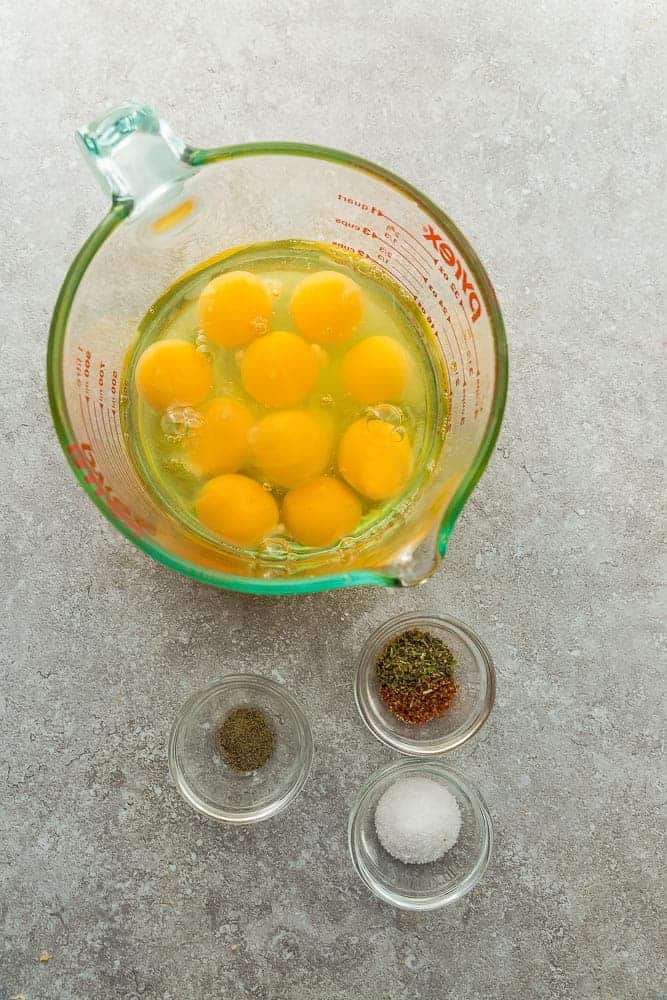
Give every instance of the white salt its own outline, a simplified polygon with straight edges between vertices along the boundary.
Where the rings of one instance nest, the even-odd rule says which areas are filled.
[[[376,831],[381,844],[394,857],[402,862],[421,864],[436,861],[454,846],[458,838],[462,823],[460,810],[456,799],[447,788],[430,778],[416,776],[399,779],[383,793],[376,808],[375,819]]]

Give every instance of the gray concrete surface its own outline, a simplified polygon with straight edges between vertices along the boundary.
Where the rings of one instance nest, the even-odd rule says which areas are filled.
[[[319,1000],[542,1000],[659,998],[667,988],[660,953],[660,721],[659,572],[661,497],[658,342],[664,309],[665,6],[651,0],[398,2],[156,2],[45,0],[33,6],[7,0],[0,11],[2,349],[0,371],[3,590],[0,768],[0,1000],[249,997]],[[250,599],[205,589],[150,562],[111,530],[76,486],[51,431],[43,374],[48,318],[67,265],[106,207],[71,141],[72,129],[129,94],[151,101],[182,135],[204,145],[264,138],[302,139],[358,151],[408,177],[451,213],[478,249],[497,287],[512,347],[510,406],[495,458],[463,515],[441,572],[425,588],[411,592],[357,591],[293,599]],[[480,784],[493,813],[498,841],[488,876],[468,899],[437,915],[416,917],[381,906],[355,877],[346,855],[345,816],[359,783],[392,755],[368,736],[355,715],[351,683],[354,657],[368,630],[396,611],[445,608],[477,628],[494,651],[500,677],[496,710],[480,738],[453,757]],[[164,744],[174,712],[189,693],[218,675],[238,668],[280,674],[311,708],[318,755],[306,793],[284,817],[254,829],[222,829],[188,811],[169,782]]]

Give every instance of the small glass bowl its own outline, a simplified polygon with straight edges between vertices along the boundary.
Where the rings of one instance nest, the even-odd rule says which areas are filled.
[[[403,760],[386,765],[375,773],[362,788],[350,812],[348,828],[348,841],[351,858],[357,873],[374,894],[385,902],[404,910],[421,911],[434,910],[459,900],[474,888],[485,872],[491,856],[493,837],[491,818],[478,790],[460,771],[439,760]],[[456,844],[437,861],[424,864],[407,864],[397,860],[382,847],[375,829],[375,812],[382,794],[399,779],[416,776],[429,778],[444,786],[456,797],[461,813],[462,827]]]
[[[369,729],[380,741],[404,754],[422,757],[436,756],[461,746],[480,730],[489,715],[495,701],[495,670],[488,648],[467,626],[453,618],[407,613],[390,619],[370,636],[362,650],[356,675],[355,698],[360,715]],[[433,634],[444,641],[451,650],[456,660],[455,675],[459,691],[444,715],[422,725],[409,725],[400,721],[385,706],[380,696],[375,669],[378,658],[390,640],[402,632],[412,628]]]
[[[192,695],[184,705],[174,723],[169,740],[169,766],[173,780],[185,801],[200,813],[221,822],[247,824],[265,820],[283,810],[299,793],[307,780],[313,757],[312,735],[308,721],[296,700],[282,687],[270,680],[251,674],[227,675]],[[264,713],[274,729],[274,753],[264,766],[252,772],[237,772],[226,764],[218,748],[216,736],[218,727],[233,710],[240,707],[254,707]]]

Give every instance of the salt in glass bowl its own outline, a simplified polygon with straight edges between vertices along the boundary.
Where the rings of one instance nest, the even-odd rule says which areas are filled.
[[[373,893],[385,902],[403,910],[420,911],[434,910],[459,900],[473,889],[486,871],[492,851],[493,833],[490,815],[477,788],[461,771],[440,760],[404,759],[387,765],[376,772],[361,789],[350,813],[348,828],[349,851],[356,872]],[[409,864],[396,860],[380,843],[375,826],[375,814],[379,800],[385,791],[397,781],[409,777],[428,778],[444,786],[457,800],[463,821],[457,841],[439,860],[423,864]]]
[[[247,824],[268,819],[286,808],[301,791],[308,777],[313,757],[313,742],[308,720],[297,702],[284,688],[272,681],[252,674],[227,675],[192,695],[184,705],[174,723],[169,742],[169,767],[178,791],[190,806],[204,815],[221,822]],[[231,712],[239,707],[253,707],[265,714],[274,731],[273,754],[264,766],[252,772],[237,772],[225,762],[218,747],[217,729]]]
[[[360,715],[369,729],[380,741],[406,755],[425,757],[437,756],[462,745],[480,730],[489,715],[495,700],[495,670],[491,656],[486,646],[470,628],[451,617],[407,613],[393,618],[386,622],[371,635],[363,647],[358,664],[355,687],[355,698]],[[455,698],[442,716],[422,725],[409,725],[399,720],[385,705],[380,696],[375,667],[382,651],[392,639],[410,628],[429,633],[443,640],[454,655],[456,662],[454,675],[458,688]]]

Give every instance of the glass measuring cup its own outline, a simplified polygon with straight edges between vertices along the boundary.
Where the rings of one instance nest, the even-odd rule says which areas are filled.
[[[471,247],[447,216],[406,182],[372,163],[334,150],[292,143],[260,143],[201,150],[184,144],[150,108],[130,101],[76,133],[82,152],[112,202],[109,212],[87,240],[69,269],[57,301],[50,330],[47,365],[49,395],[55,427],[69,463],[92,501],[125,537],[162,563],[204,582],[234,590],[263,593],[303,592],[355,585],[414,585],[437,569],[458,515],[485,468],[500,428],[507,389],[507,353],[502,318],[491,284]],[[449,378],[445,441],[437,459],[425,470],[416,492],[370,537],[346,540],[334,548],[297,555],[283,550],[258,554],[207,542],[164,511],[141,480],[127,452],[122,429],[121,389],[125,358],[141,320],[163,292],[188,270],[234,246],[291,239],[310,240],[357,252],[368,264],[369,274],[383,268],[415,302],[435,335]]]

